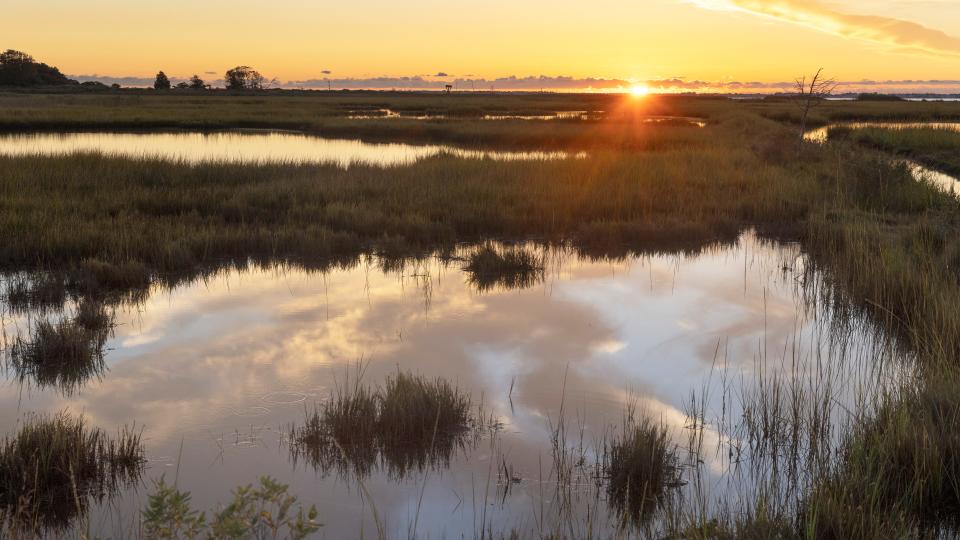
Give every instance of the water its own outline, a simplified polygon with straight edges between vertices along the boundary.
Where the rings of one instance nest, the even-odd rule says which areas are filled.
[[[569,120],[598,119],[603,117],[604,111],[594,111],[577,110],[573,111],[555,111],[538,114],[487,114],[479,117],[479,119],[489,121],[516,120],[538,120],[547,121],[564,119]],[[450,117],[443,114],[427,114],[405,113],[386,108],[379,109],[351,111],[347,118],[364,120],[377,119],[437,120],[443,120]]]
[[[538,114],[486,114],[477,118],[484,121],[501,121],[514,120],[537,121],[574,120],[600,120],[608,117],[607,112],[600,110],[574,110],[570,111],[555,111]],[[427,114],[403,113],[385,108],[369,111],[351,111],[347,118],[358,120],[386,119],[427,120],[444,120],[452,117],[441,114]],[[662,116],[646,116],[638,119],[631,117],[631,120],[638,120],[642,123],[655,124],[669,124],[701,127],[706,127],[707,123],[705,119],[694,117],[660,115]],[[460,119],[468,119],[471,117],[453,117]]]
[[[874,128],[898,130],[903,129],[933,129],[960,132],[960,122],[844,122],[832,124],[807,131],[804,135],[804,139],[811,142],[824,143],[828,140],[830,130],[839,127],[853,129]],[[900,159],[896,161],[905,165],[916,180],[928,182],[946,192],[951,193],[956,193],[959,187],[960,178],[926,167],[912,160],[906,159]]]
[[[698,255],[653,255],[614,260],[587,260],[568,250],[526,247],[544,258],[546,271],[527,288],[479,287],[462,268],[471,250],[386,270],[373,259],[319,273],[293,268],[231,270],[171,289],[154,288],[142,302],[116,307],[117,327],[106,345],[105,370],[70,392],[21,380],[9,369],[0,391],[0,429],[11,434],[26,413],[68,410],[113,434],[123,424],[142,425],[148,463],[141,486],[92,511],[91,528],[106,535],[135,520],[152,479],[178,474],[180,488],[192,492],[195,507],[207,509],[227,500],[231,488],[268,474],[288,484],[303,503],[316,504],[327,537],[354,538],[377,530],[371,510],[374,506],[390,537],[405,536],[416,520],[418,536],[473,536],[483,522],[498,532],[514,528],[532,535],[539,515],[548,530],[572,518],[579,530],[586,526],[588,508],[599,537],[611,534],[617,523],[594,479],[582,478],[568,486],[573,506],[560,508],[553,495],[563,489],[552,471],[551,433],[563,409],[568,432],[565,445],[577,446],[582,425],[586,463],[597,460],[599,439],[615,432],[629,402],[668,425],[671,441],[684,448],[690,435],[690,397],[705,405],[704,462],[684,490],[700,489],[713,501],[734,490],[751,490],[750,481],[732,480],[747,434],[730,429],[743,410],[737,398],[757,390],[757,379],[831,380],[837,427],[863,386],[884,378],[879,370],[899,359],[865,322],[853,317],[838,334],[834,314],[819,299],[827,292],[796,246],[770,246],[747,234],[734,246],[712,248]],[[366,365],[363,380],[376,386],[398,370],[445,378],[468,392],[503,424],[496,434],[485,433],[453,454],[451,460],[402,477],[381,468],[362,480],[319,470],[292,458],[284,434],[353,370],[359,361]],[[3,327],[7,344],[53,313],[5,311]],[[516,478],[504,479],[499,473],[506,464]]]
[[[822,143],[828,140],[830,130],[838,128],[860,129],[873,128],[897,130],[904,129],[933,129],[960,132],[960,122],[839,122],[807,131],[804,135],[805,140],[813,142]]]
[[[356,165],[369,165],[383,167],[395,167],[409,165],[421,160],[440,155],[449,155],[463,159],[489,159],[505,161],[530,160],[550,160],[586,157],[583,153],[536,151],[523,152],[472,150],[443,145],[422,145],[398,143],[375,143],[344,139],[332,139],[291,132],[244,132],[180,133],[41,133],[0,135],[0,155],[37,155],[50,156],[84,152],[97,152],[111,156],[160,159],[192,163],[215,162],[238,163],[296,163],[334,165],[345,168]]]

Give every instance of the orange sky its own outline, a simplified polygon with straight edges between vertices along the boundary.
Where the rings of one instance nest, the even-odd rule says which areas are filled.
[[[72,75],[150,77],[161,69],[178,78],[197,73],[212,81],[233,65],[248,64],[281,81],[436,75],[441,72],[453,79],[541,75],[640,81],[678,78],[688,81],[788,81],[822,65],[834,76],[845,81],[960,79],[960,1],[950,0],[612,0],[573,1],[567,0],[349,0],[188,0],[144,1],[128,0],[7,0],[0,26],[0,47],[24,50]]]

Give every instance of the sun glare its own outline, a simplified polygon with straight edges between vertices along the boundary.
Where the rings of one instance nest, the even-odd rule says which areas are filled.
[[[650,93],[650,89],[644,85],[633,86],[630,90],[630,93],[635,97],[642,97],[646,96]]]

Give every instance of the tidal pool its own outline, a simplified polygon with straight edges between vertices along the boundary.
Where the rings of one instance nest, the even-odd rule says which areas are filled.
[[[0,155],[33,155],[52,156],[88,152],[98,152],[105,155],[132,158],[160,159],[191,163],[217,162],[236,163],[286,163],[327,164],[347,168],[354,165],[369,165],[383,167],[405,166],[433,156],[450,155],[464,159],[489,159],[505,161],[532,160],[549,160],[586,157],[582,152],[573,154],[557,151],[494,151],[466,149],[442,145],[422,145],[399,143],[376,143],[344,139],[332,139],[291,132],[232,131],[203,133],[189,132],[115,133],[37,133],[0,135]]]
[[[810,130],[805,133],[804,138],[809,141],[822,143],[827,141],[829,137],[830,129],[843,128],[855,129],[874,128],[895,130],[910,129],[934,129],[960,132],[960,122],[838,122]]]
[[[830,130],[840,127],[853,129],[870,128],[875,128],[896,130],[903,129],[934,129],[960,132],[960,122],[844,122],[832,124],[807,131],[804,135],[805,140],[818,143],[825,143],[829,137]],[[959,179],[953,176],[924,166],[912,160],[906,159],[898,159],[897,162],[905,165],[916,180],[929,182],[940,189],[949,193],[957,193]]]
[[[720,506],[732,496],[749,496],[771,471],[769,457],[750,450],[755,430],[740,420],[776,387],[787,397],[824,403],[825,433],[830,441],[842,441],[848,416],[874,388],[898,377],[907,361],[872,326],[853,313],[835,309],[839,302],[796,246],[764,243],[747,233],[734,245],[713,247],[694,255],[638,255],[615,260],[586,258],[569,249],[521,246],[543,262],[543,272],[526,281],[481,280],[463,269],[474,246],[398,266],[367,258],[320,272],[288,267],[222,271],[171,289],[156,287],[139,302],[114,306],[116,327],[105,344],[103,368],[70,390],[19,375],[10,362],[10,348],[40,322],[62,316],[55,312],[3,308],[6,380],[0,389],[0,429],[10,435],[27,414],[67,410],[109,433],[133,423],[142,429],[148,462],[140,485],[90,510],[89,528],[108,537],[136,523],[153,480],[164,476],[192,494],[194,507],[206,510],[228,500],[230,489],[268,475],[288,484],[303,503],[316,504],[326,537],[358,538],[383,528],[388,537],[469,537],[483,529],[525,535],[556,530],[612,534],[622,522],[612,512],[595,463],[631,405],[667,426],[671,445],[683,455],[683,481],[677,495]],[[360,366],[364,383],[379,385],[397,371],[444,378],[471,395],[475,406],[498,419],[499,426],[455,447],[448,457],[404,472],[383,464],[362,477],[325,470],[291,454],[288,431]],[[558,454],[577,456],[574,476],[558,475]]]
[[[545,121],[558,120],[599,119],[603,117],[603,111],[551,111],[540,114],[486,114],[477,118],[488,121],[517,120],[540,120]],[[423,114],[398,112],[388,108],[378,108],[380,109],[350,111],[347,118],[360,120],[381,119],[433,120],[444,120],[452,117],[442,114]],[[456,118],[469,119],[473,117],[466,116]]]

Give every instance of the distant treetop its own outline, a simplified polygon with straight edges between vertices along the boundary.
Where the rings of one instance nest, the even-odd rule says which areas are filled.
[[[43,63],[36,62],[32,56],[23,52],[10,49],[0,53],[0,86],[36,86],[77,84],[77,82],[66,77],[56,68]]]
[[[156,77],[154,84],[154,89],[161,90],[167,90],[171,88],[171,84],[169,79],[163,71],[159,71]]]
[[[29,54],[19,51],[8,49],[8,50],[0,54],[0,64],[6,65],[19,64],[29,64],[34,63],[34,58]]]
[[[255,70],[248,66],[238,66],[227,71],[224,77],[227,90],[259,90],[264,89],[265,77]]]

